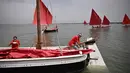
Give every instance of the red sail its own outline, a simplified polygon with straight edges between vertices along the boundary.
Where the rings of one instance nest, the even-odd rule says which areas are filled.
[[[40,23],[41,25],[45,25],[52,24],[52,16],[50,12],[43,2],[40,0]],[[34,17],[33,22],[33,24],[37,25],[37,9],[35,9]]]
[[[0,50],[0,59],[14,59],[29,58],[39,58],[54,57],[58,57],[62,55],[63,56],[80,55],[78,54],[80,54],[79,51],[81,51],[83,55],[84,53],[85,55],[90,53],[95,51],[91,49],[77,50],[74,49],[70,50],[64,50],[63,48],[62,53],[61,55],[61,51],[57,49],[54,50],[46,49],[41,50],[37,49],[32,49],[24,48],[20,48],[18,49],[8,49]]]
[[[52,24],[52,20],[53,16],[52,15],[49,11],[48,9],[47,16],[47,24]]]
[[[84,24],[88,24],[87,23],[84,19]]]
[[[106,16],[104,15],[103,21],[102,25],[109,25],[110,23],[110,22]]]
[[[123,25],[130,24],[130,20],[128,16],[127,15],[126,13],[124,16],[123,22],[121,23],[125,24]]]
[[[92,9],[92,11],[90,21],[90,25],[100,25],[101,23],[101,19],[98,14],[93,10],[95,9]]]

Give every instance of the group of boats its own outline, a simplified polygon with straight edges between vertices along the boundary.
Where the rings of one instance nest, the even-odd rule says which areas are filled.
[[[110,22],[108,18],[106,18],[108,17],[104,15],[103,20],[101,19],[99,15],[98,15],[94,9],[92,9],[90,20],[90,22],[88,23],[84,20],[83,24],[85,25],[88,24],[93,27],[99,28],[102,27],[109,27],[110,26]],[[122,22],[121,22],[123,26],[129,26],[130,24],[130,20],[127,14],[125,14]]]
[[[0,71],[5,72],[28,72],[38,72],[38,70],[42,70],[43,71],[45,70],[53,72],[60,71],[62,70],[63,72],[68,70],[69,69],[73,70],[76,69],[80,69],[85,67],[90,63],[88,62],[92,59],[90,54],[93,52],[98,52],[93,49],[95,48],[90,48],[87,46],[95,44],[96,40],[93,38],[86,38],[82,44],[75,45],[79,48],[77,49],[73,49],[72,47],[68,46],[58,46],[42,47],[41,44],[42,44],[41,40],[41,36],[42,28],[45,33],[46,32],[51,32],[56,31],[58,30],[57,25],[55,29],[48,30],[44,28],[43,28],[40,27],[43,26],[50,26],[48,25],[52,24],[52,20],[53,16],[52,15],[48,9],[42,1],[43,0],[36,0],[36,5],[37,5],[35,10],[33,24],[37,25],[37,34],[38,38],[37,45],[36,47],[20,47],[17,49],[12,49],[9,47],[0,47]],[[50,67],[49,68],[49,69],[46,68]],[[94,19],[93,20],[94,22]]]

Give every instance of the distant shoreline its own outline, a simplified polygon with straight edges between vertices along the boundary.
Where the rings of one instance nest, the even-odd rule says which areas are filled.
[[[66,23],[52,23],[52,24],[84,24],[79,22],[79,23],[73,23],[73,22],[71,22],[69,23],[69,22],[66,22]],[[122,24],[122,22],[110,22],[110,24]],[[27,23],[27,24],[24,23],[24,24],[13,24],[13,25],[27,25],[27,24],[32,24],[32,23]],[[5,25],[5,24],[0,24],[0,25]],[[89,24],[89,23],[86,23]],[[12,24],[12,23],[11,23]],[[8,24],[7,25],[8,25]]]

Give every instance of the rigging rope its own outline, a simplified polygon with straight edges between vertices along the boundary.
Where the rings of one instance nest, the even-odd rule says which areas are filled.
[[[45,28],[43,31],[42,37],[45,42],[45,44],[41,43],[44,44],[42,45],[46,47],[46,39],[45,32]],[[45,25],[45,27],[46,27],[46,26]]]
[[[56,32],[57,34],[58,45],[61,50],[60,44],[58,32]],[[55,17],[55,24],[56,22],[56,15]],[[58,27],[56,23],[57,29]],[[58,30],[59,32],[59,29]]]
[[[56,32],[57,34],[58,45],[61,50],[60,44],[58,32]],[[54,15],[53,12],[51,1],[49,0],[51,10],[52,14],[53,15]],[[56,23],[56,15],[55,18],[54,22]],[[58,25],[56,24],[57,29],[58,27]],[[58,30],[59,30],[59,29],[58,28]]]
[[[50,0],[49,1],[52,14],[53,15],[52,5]]]

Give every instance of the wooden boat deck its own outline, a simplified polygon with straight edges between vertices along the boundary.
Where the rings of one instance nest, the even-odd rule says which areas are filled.
[[[97,59],[99,60],[90,60],[89,66],[90,65],[95,65],[106,66],[105,62],[104,61],[98,48],[96,44],[91,45],[87,46],[91,49],[94,49],[96,51],[91,53],[90,54],[90,58]]]

